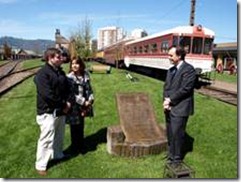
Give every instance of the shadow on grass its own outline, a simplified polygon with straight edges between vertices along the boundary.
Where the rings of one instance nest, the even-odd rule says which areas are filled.
[[[182,150],[182,158],[183,160],[188,152],[192,152],[193,150],[193,148],[194,138],[192,137],[187,133],[185,133],[184,140],[184,142]]]
[[[80,154],[84,154],[83,155],[91,151],[95,151],[96,150],[98,145],[102,143],[106,143],[107,141],[106,136],[107,132],[107,128],[103,128],[101,129],[95,133],[86,137],[84,140],[84,142],[83,146],[84,146],[81,150],[81,151],[73,153],[69,152],[71,151],[71,146],[64,150],[65,156],[63,159],[55,160],[51,160],[48,164],[48,169],[54,166],[69,160],[76,157]]]
[[[201,89],[202,87],[211,85],[211,82],[209,81],[196,81],[195,85],[195,89]]]
[[[96,150],[98,145],[102,143],[106,143],[107,141],[107,137],[106,139],[107,133],[107,128],[103,128],[101,129],[95,133],[86,137],[84,140],[84,146],[81,152],[81,154],[85,154],[91,151],[95,151]]]

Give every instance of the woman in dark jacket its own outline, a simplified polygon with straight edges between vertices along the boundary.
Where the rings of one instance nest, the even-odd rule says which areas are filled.
[[[84,143],[84,118],[88,116],[92,116],[93,114],[92,105],[94,101],[94,98],[92,88],[90,82],[90,77],[86,69],[85,70],[85,65],[82,59],[74,57],[70,62],[70,71],[68,75],[67,76],[71,84],[71,92],[74,96],[75,100],[73,104],[72,110],[68,115],[66,123],[70,125],[71,141],[71,153],[74,154],[78,153],[83,149]]]

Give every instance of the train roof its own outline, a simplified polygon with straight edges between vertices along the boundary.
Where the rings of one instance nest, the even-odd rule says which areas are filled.
[[[106,49],[116,46],[120,45],[118,44],[123,44],[128,42],[134,40],[133,38],[126,38],[119,40],[119,41],[112,44],[106,46],[102,48],[103,50]]]
[[[195,26],[180,26],[170,29],[154,34],[138,39],[128,42],[125,44],[127,45],[138,42],[154,38],[165,35],[170,34],[192,34],[194,30],[194,28],[201,27],[204,32],[204,34],[209,35],[214,37],[215,34],[214,31],[211,30],[207,28],[200,26],[202,25],[199,25]]]

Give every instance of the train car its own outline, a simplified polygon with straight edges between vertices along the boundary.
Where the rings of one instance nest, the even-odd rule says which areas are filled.
[[[100,50],[98,50],[95,56],[95,60],[98,62],[103,63],[104,61],[104,50],[102,49]]]
[[[212,52],[213,44],[215,33],[211,30],[200,25],[195,26],[182,26],[178,27],[145,37],[125,43],[125,49],[124,62],[127,67],[133,66],[137,66],[145,68],[152,68],[160,70],[167,70],[172,66],[168,58],[168,49],[171,45],[182,46],[186,51],[186,55],[185,60],[191,64],[202,73],[212,72],[213,61]]]
[[[120,41],[116,43],[106,47],[103,50],[103,58],[105,63],[109,65],[116,66],[114,67],[119,67],[119,68],[124,66],[124,58],[125,54],[124,53],[125,47],[125,43],[126,43],[133,40],[134,39],[123,39],[125,40],[120,40]]]

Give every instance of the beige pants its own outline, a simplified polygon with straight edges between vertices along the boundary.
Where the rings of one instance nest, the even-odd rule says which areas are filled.
[[[65,128],[65,116],[55,117],[51,114],[44,114],[40,115],[37,115],[36,119],[37,123],[40,127],[40,136],[38,140],[37,146],[36,161],[35,166],[37,170],[46,170],[47,168],[48,161],[52,159],[60,159],[64,156],[62,150],[63,152],[63,143]]]

